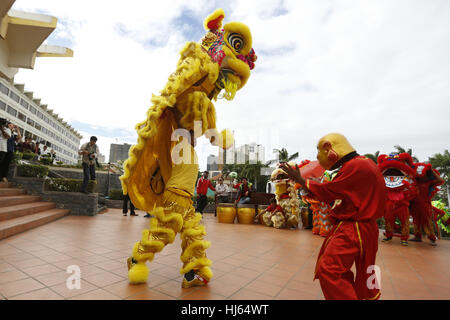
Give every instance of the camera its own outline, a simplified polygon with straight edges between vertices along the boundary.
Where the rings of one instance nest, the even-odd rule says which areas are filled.
[[[6,119],[2,118],[0,118],[0,126],[7,126],[8,122]]]

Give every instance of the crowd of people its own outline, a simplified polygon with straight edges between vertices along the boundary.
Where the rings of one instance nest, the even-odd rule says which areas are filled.
[[[40,142],[35,142],[29,137],[23,137],[19,128],[13,123],[5,119],[1,119],[0,130],[0,180],[4,182],[8,181],[7,179],[10,163],[13,158],[16,151],[21,152],[26,152],[28,151],[35,154],[34,160],[39,160],[43,157],[48,157],[53,164],[56,157],[56,153],[53,149],[49,149],[47,145],[41,146]]]

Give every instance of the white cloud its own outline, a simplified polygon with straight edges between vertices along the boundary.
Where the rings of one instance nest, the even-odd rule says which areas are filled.
[[[216,103],[219,130],[225,127],[235,130],[238,145],[255,141],[266,145],[266,150],[270,151],[266,131],[279,136],[279,148],[285,147],[292,153],[299,151],[301,158],[315,159],[315,144],[322,135],[335,131],[345,134],[360,153],[391,152],[395,143],[411,149],[422,160],[449,147],[450,61],[450,3],[446,1],[386,1],[265,1],[216,1],[214,5],[226,7],[227,21],[239,20],[249,24],[253,34],[253,45],[258,56],[256,67],[248,83],[232,102],[220,101]],[[152,93],[158,93],[175,67],[179,52],[185,42],[200,39],[185,39],[182,32],[174,27],[172,20],[188,9],[199,18],[198,27],[202,29],[202,19],[216,7],[209,1],[126,1],[50,1],[17,0],[13,8],[33,11],[40,10],[59,18],[60,22],[54,40],[58,41],[68,36],[75,54],[71,59],[37,59],[35,71],[20,70],[15,82],[22,82],[48,105],[68,121],[77,121],[96,126],[129,129],[144,119]],[[202,165],[206,165],[206,157],[217,149],[200,146],[198,150]],[[275,10],[283,15],[270,16]],[[86,132],[85,137],[96,133]]]

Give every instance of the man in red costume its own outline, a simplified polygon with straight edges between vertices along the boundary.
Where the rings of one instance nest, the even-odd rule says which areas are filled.
[[[378,245],[379,230],[375,219],[382,217],[385,209],[386,195],[384,179],[377,167],[372,161],[358,154],[342,134],[329,134],[321,138],[317,146],[318,152],[317,157],[322,167],[328,170],[338,170],[332,181],[321,183],[308,179],[303,179],[298,169],[291,168],[288,164],[282,164],[281,168],[287,173],[290,178],[309,191],[318,199],[332,205],[332,210],[329,217],[333,226],[328,235],[325,239],[319,254],[316,266],[315,279],[319,279],[325,299],[355,300],[360,299],[376,299],[380,298],[379,281],[373,273]],[[351,270],[352,264],[356,263],[356,278]]]

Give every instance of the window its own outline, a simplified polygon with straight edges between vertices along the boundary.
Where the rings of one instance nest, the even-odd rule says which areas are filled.
[[[30,118],[27,119],[27,124],[29,124],[29,125],[34,127],[34,121]]]
[[[38,117],[42,119],[43,119],[44,115],[39,111],[37,111]]]
[[[1,92],[6,95],[10,94],[9,93],[9,90],[6,86],[1,83],[0,84],[0,92]]]
[[[7,108],[7,112],[12,115],[15,116],[17,115],[17,111],[15,109],[8,105]]]
[[[6,110],[6,103],[0,100],[0,109],[5,110]]]
[[[12,100],[16,101],[18,103],[20,102],[20,98],[19,95],[16,94],[12,91],[11,90],[9,96],[10,96]]]
[[[23,114],[19,112],[17,117],[21,120],[21,121],[26,122],[26,116]]]
[[[31,113],[36,115],[37,111],[33,106],[30,106],[30,109]]]
[[[41,130],[41,126],[36,122],[35,124],[35,128],[38,130]]]
[[[25,100],[21,99],[20,104],[26,109],[28,109],[29,105]]]

